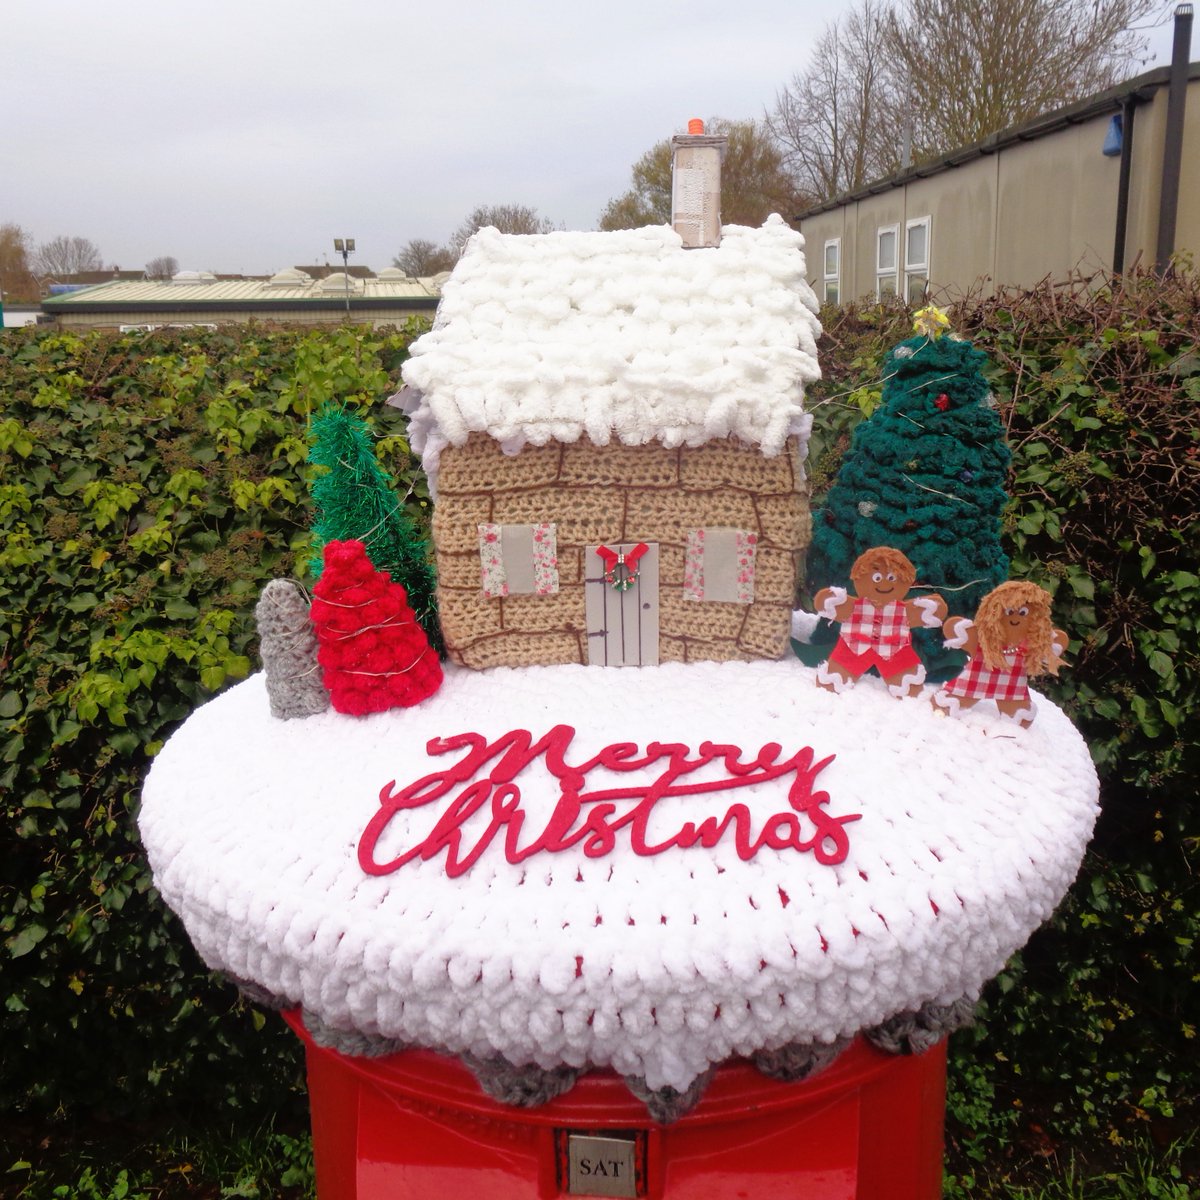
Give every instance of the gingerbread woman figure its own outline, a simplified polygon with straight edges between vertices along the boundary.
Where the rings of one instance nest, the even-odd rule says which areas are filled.
[[[974,621],[964,617],[949,617],[942,626],[947,646],[965,649],[971,657],[962,672],[930,697],[935,710],[953,716],[985,699],[994,701],[1002,718],[1028,728],[1037,712],[1028,687],[1028,677],[1044,674],[1057,675],[1068,636],[1051,624],[1051,596],[1044,589],[1026,581],[1010,581],[998,586],[981,601]]]
[[[813,599],[818,616],[842,622],[839,639],[827,662],[817,669],[817,685],[835,692],[842,692],[872,667],[879,672],[891,693],[899,698],[919,696],[927,673],[911,643],[912,627],[939,628],[947,614],[947,606],[939,595],[933,594],[912,600],[905,599],[916,581],[916,569],[904,554],[890,547],[873,547],[858,557],[850,571],[854,595],[839,587],[823,588]]]

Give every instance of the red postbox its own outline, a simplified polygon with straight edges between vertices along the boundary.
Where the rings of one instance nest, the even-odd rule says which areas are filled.
[[[697,1107],[672,1125],[657,1125],[611,1070],[586,1074],[566,1095],[531,1110],[493,1102],[458,1060],[423,1050],[370,1059],[346,1056],[313,1043],[296,1011],[285,1017],[305,1043],[319,1200],[400,1200],[469,1196],[474,1200],[552,1200],[573,1195],[628,1196],[651,1200],[933,1200],[941,1196],[942,1134],[945,1093],[945,1042],[922,1055],[897,1057],[877,1051],[859,1038],[832,1066],[809,1081],[788,1084],[766,1078],[746,1062],[721,1066]]]

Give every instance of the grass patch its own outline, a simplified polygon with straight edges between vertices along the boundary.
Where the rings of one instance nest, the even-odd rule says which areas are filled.
[[[45,1132],[30,1125],[10,1124],[0,1128],[0,1196],[5,1200],[223,1200],[240,1197],[268,1200],[311,1200],[315,1195],[311,1140],[307,1128],[284,1128],[271,1123],[248,1130],[222,1125],[198,1128],[186,1123],[138,1129],[130,1125],[96,1121]]]
[[[1027,1162],[1016,1179],[1007,1171],[997,1173],[986,1164],[960,1174],[946,1174],[943,1195],[946,1200],[1196,1200],[1200,1195],[1200,1164],[1197,1160],[1197,1141],[1194,1134],[1159,1151],[1147,1138],[1139,1138],[1118,1150],[1109,1166],[1102,1168],[1091,1167],[1073,1151]]]

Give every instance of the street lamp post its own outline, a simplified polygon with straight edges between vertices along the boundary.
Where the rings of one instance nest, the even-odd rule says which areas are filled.
[[[355,251],[355,239],[351,238],[344,239],[335,237],[334,242],[335,252],[342,254],[344,265],[345,293],[345,305],[348,319],[350,314],[350,284],[348,272],[348,256]]]

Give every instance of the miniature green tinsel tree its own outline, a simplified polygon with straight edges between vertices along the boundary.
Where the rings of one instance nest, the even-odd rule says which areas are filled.
[[[443,644],[436,603],[436,577],[425,540],[421,537],[376,458],[369,429],[361,419],[334,402],[322,407],[311,422],[309,461],[326,469],[311,487],[317,511],[310,574],[319,579],[323,565],[323,548],[328,542],[355,540],[363,543],[373,566],[404,587],[411,607],[434,649],[441,655]]]
[[[808,581],[813,591],[829,585],[848,586],[850,566],[861,552],[874,546],[891,546],[903,552],[917,568],[917,587],[940,592],[954,614],[973,616],[982,596],[1008,577],[1008,560],[1000,544],[1001,517],[1007,501],[1006,478],[1010,456],[999,415],[989,401],[989,387],[982,373],[987,357],[969,343],[948,337],[915,336],[894,347],[885,358],[883,400],[878,410],[858,426],[832,488],[814,522],[814,535],[808,559]],[[923,631],[913,640],[932,678],[944,677],[960,659],[943,651],[938,631]]]

